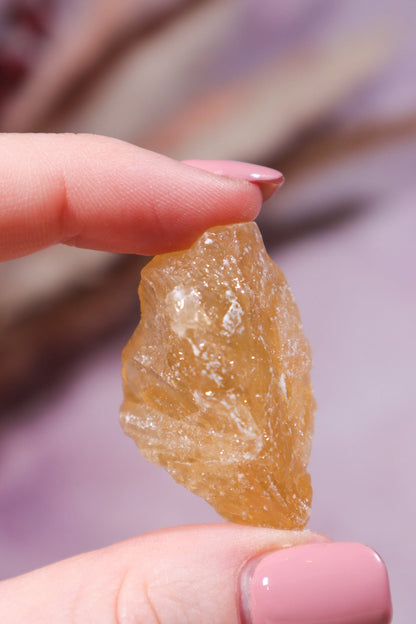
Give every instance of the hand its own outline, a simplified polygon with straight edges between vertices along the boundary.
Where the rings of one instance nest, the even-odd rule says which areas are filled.
[[[0,583],[1,624],[139,623],[144,624],[236,624],[243,621],[258,624],[285,622],[342,622],[346,624],[387,624],[390,620],[390,597],[386,570],[380,558],[370,549],[359,544],[332,543],[323,536],[307,531],[281,531],[225,524],[173,528],[145,535],[95,552],[88,553]],[[257,215],[262,202],[282,181],[281,175],[268,169],[233,163],[194,162],[192,167],[115,140],[100,137],[67,135],[3,135],[0,139],[0,260],[10,259],[58,242],[84,247],[130,253],[152,254],[188,246],[204,229],[217,224],[251,220]],[[250,184],[253,172],[258,184]]]

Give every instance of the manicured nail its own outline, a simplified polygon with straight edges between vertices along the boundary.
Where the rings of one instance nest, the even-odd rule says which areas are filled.
[[[284,177],[282,173],[277,170],[270,168],[253,164],[238,161],[220,160],[184,160],[183,163],[209,172],[227,177],[243,179],[244,180],[255,183],[259,186],[262,192],[264,200],[268,199],[284,182]]]
[[[392,609],[388,576],[384,561],[371,549],[359,543],[316,543],[279,550],[264,556],[259,560],[249,563],[241,578],[242,609],[247,624],[390,624],[392,615]]]

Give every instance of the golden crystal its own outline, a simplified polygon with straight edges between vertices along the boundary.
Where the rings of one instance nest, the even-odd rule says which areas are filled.
[[[188,250],[156,256],[143,270],[139,290],[142,314],[140,323],[123,352],[124,401],[121,412],[122,426],[148,460],[165,467],[174,479],[205,499],[225,518],[234,522],[285,529],[302,528],[308,522],[312,491],[307,469],[312,437],[314,404],[309,375],[311,364],[310,347],[303,333],[299,313],[291,291],[281,271],[267,255],[259,230],[254,222],[213,228],[206,232]]]

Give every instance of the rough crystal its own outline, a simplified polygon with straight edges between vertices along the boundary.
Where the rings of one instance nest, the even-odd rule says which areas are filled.
[[[309,376],[311,364],[310,348],[303,334],[299,313],[291,291],[281,271],[267,255],[259,230],[254,222],[213,228],[203,234],[190,249],[157,256],[143,269],[139,292],[142,311],[141,321],[123,353],[124,400],[121,412],[122,426],[148,460],[165,467],[176,480],[211,503],[224,518],[236,522],[279,528],[302,528],[308,520],[311,500],[311,483],[306,468],[309,459],[315,406]]]

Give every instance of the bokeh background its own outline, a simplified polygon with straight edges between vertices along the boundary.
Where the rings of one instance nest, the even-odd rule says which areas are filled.
[[[123,139],[177,158],[228,158],[256,162],[282,169],[287,183],[265,206],[258,221],[270,254],[286,273],[297,298],[314,354],[314,383],[318,404],[311,470],[315,493],[310,527],[340,540],[365,542],[380,552],[390,569],[396,624],[414,623],[414,580],[416,503],[414,469],[416,386],[414,380],[416,337],[416,214],[416,3],[412,0],[363,0],[356,2],[325,0],[0,0],[0,129],[5,132],[93,132]],[[210,506],[174,483],[164,471],[146,463],[118,425],[118,411],[121,400],[120,351],[138,320],[137,282],[144,259],[58,247],[0,265],[0,578],[14,575],[82,551],[103,546],[138,533],[170,525],[218,520]]]

